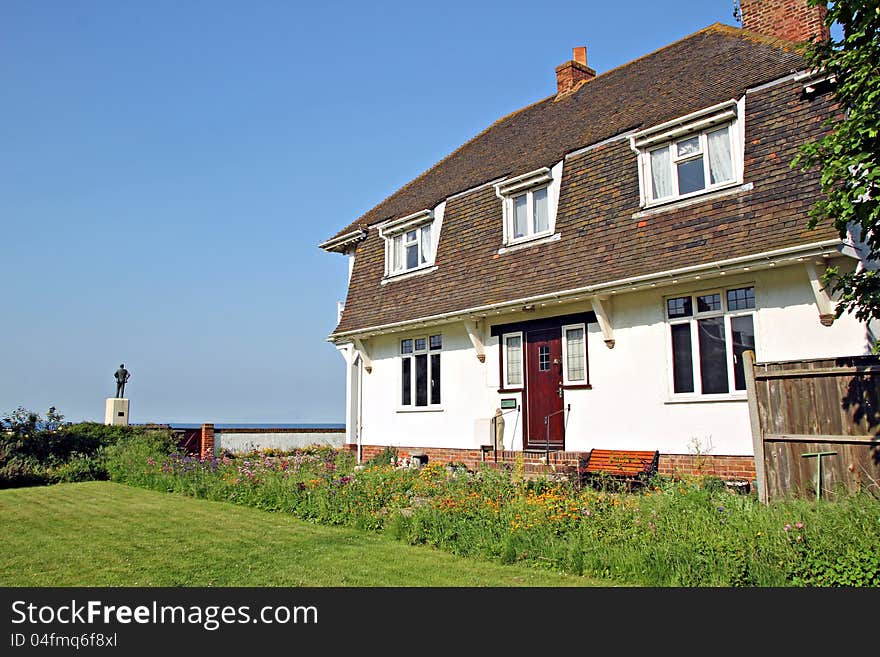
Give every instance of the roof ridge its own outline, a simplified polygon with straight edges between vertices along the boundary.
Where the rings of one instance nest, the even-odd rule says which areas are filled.
[[[589,81],[589,83],[615,72],[619,71],[648,58],[656,55],[675,46],[699,35],[715,33],[740,38],[747,38],[752,41],[766,45],[776,46],[785,51],[789,51],[799,44],[776,37],[769,36],[756,32],[732,26],[720,22],[716,22],[674,41],[610,69],[599,74]],[[576,95],[578,89],[572,96]]]
[[[425,170],[415,178],[392,192],[381,201],[377,203],[369,210],[361,214],[360,218],[387,201],[393,196],[397,195],[418,182],[446,161],[454,156],[481,136],[493,129],[499,124],[529,109],[547,101],[554,97],[549,95],[549,97],[536,101],[519,109],[513,111],[501,117],[473,136],[465,141],[459,146]],[[479,185],[486,181],[481,181],[475,185]],[[357,224],[363,226],[367,226],[371,224]]]
[[[584,89],[590,88],[599,81],[626,70],[646,60],[699,36],[713,34],[772,47],[784,52],[794,52],[800,44],[721,23],[716,22],[645,54],[614,67],[579,85],[571,92],[563,97],[553,94],[514,110],[497,119],[484,128],[405,184],[393,190],[381,200],[362,213],[352,222],[348,224],[331,239],[356,228],[364,228],[395,216],[398,212],[390,207],[388,216],[378,217],[368,217],[396,197],[404,197],[440,168],[482,137],[514,118],[544,104],[559,102],[566,105],[571,98],[580,98]],[[464,188],[478,186],[499,176],[490,174],[485,180],[471,181]],[[443,198],[419,199],[432,205],[441,202]],[[436,195],[441,192],[435,189]]]

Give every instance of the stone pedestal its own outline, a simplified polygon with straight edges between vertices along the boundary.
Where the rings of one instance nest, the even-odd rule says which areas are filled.
[[[129,422],[129,399],[125,398],[107,398],[105,408],[105,425],[111,425],[128,426]]]

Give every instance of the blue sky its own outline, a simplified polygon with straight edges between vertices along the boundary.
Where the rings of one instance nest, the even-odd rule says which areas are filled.
[[[103,420],[104,399],[115,394],[114,370],[123,361],[130,371],[131,422],[337,422],[344,416],[343,361],[326,339],[336,322],[336,300],[345,298],[346,259],[317,249],[321,242],[500,117],[555,92],[554,67],[570,58],[572,46],[587,45],[589,64],[601,73],[718,21],[734,25],[732,0],[577,2],[326,2],[151,0],[147,2],[4,0],[0,5],[0,226],[3,309],[0,319],[0,415],[20,405],[43,412],[52,404],[70,420]]]

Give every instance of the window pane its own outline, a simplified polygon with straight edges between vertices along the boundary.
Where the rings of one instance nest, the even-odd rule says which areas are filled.
[[[679,158],[698,153],[700,151],[699,136],[695,136],[676,143],[677,156]]]
[[[424,338],[417,338],[419,339],[415,339],[415,350],[418,351],[424,351],[426,348],[426,339]]]
[[[685,194],[704,189],[705,185],[703,165],[702,157],[684,162],[678,163],[677,167],[679,187],[679,194]]]
[[[429,339],[430,350],[442,349],[442,335],[432,335]]]
[[[697,296],[697,312],[706,312],[721,311],[721,299],[720,294],[712,294],[708,295]]]
[[[692,315],[692,301],[690,296],[686,296],[667,300],[667,313],[669,318],[673,318],[688,317]]]
[[[421,228],[420,261],[422,265],[427,262],[431,252],[431,226],[429,225]]]
[[[417,232],[416,230],[412,230],[405,233],[406,237],[406,242],[408,243],[412,243],[417,241]]]
[[[567,351],[566,349],[567,375],[570,381],[579,381],[585,379],[585,363],[584,332],[582,328],[567,329],[566,334]]]
[[[431,388],[431,404],[437,404],[441,403],[441,387],[440,383],[441,379],[441,375],[440,354],[431,354],[430,372]]]
[[[743,353],[748,350],[755,351],[755,341],[753,321],[752,315],[731,317],[734,363],[735,390],[745,390],[746,386],[745,383]]]
[[[402,358],[402,368],[401,375],[402,391],[401,404],[405,406],[411,404],[411,357]]]
[[[694,383],[692,367],[692,352],[690,323],[671,325],[673,360],[673,388],[675,393],[694,393]]]
[[[412,353],[413,349],[413,343],[412,339],[406,339],[401,341],[401,353],[405,354]]]
[[[700,368],[701,372],[702,393],[706,394],[727,393],[729,389],[727,374],[724,317],[714,317],[698,321]]]
[[[755,309],[754,288],[752,287],[727,290],[727,303],[729,311],[749,309]]]
[[[550,365],[549,346],[539,346],[538,361],[538,371],[550,371]]]
[[[403,235],[399,235],[393,238],[392,255],[392,271],[400,271],[403,267]]]
[[[522,359],[521,336],[508,336],[506,339],[506,385],[522,385]]]
[[[548,192],[547,187],[534,192],[533,196],[534,200],[534,212],[535,232],[538,233],[550,230],[549,229],[548,200]]]
[[[731,181],[734,179],[732,158],[729,134],[729,127],[707,133],[711,185]]]
[[[427,354],[415,355],[415,406],[426,406],[428,403],[428,391]]]
[[[673,196],[670,152],[668,146],[651,152],[651,167],[653,198],[657,199]]]
[[[414,268],[418,266],[418,243],[414,243],[406,246],[406,269]]]
[[[527,232],[527,199],[525,194],[513,198],[514,212],[514,238],[517,238],[525,236]]]

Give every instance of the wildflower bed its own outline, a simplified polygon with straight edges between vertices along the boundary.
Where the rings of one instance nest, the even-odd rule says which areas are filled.
[[[473,473],[453,464],[430,464],[418,470],[379,462],[356,469],[351,453],[324,447],[307,448],[288,453],[266,452],[201,460],[181,454],[166,455],[155,445],[130,440],[107,457],[111,479],[130,484],[286,513],[315,522],[383,532],[411,544],[427,544],[452,553],[605,578],[646,586],[880,586],[880,500],[868,493],[842,498],[834,502],[793,500],[766,507],[752,495],[740,495],[700,481],[657,480],[637,494],[577,487],[570,483],[548,479],[526,480],[517,469],[508,471],[485,468]]]

